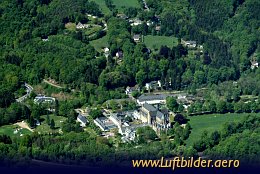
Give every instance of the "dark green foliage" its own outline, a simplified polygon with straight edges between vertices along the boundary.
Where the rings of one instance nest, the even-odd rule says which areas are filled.
[[[103,115],[101,110],[99,109],[94,109],[89,112],[91,113],[89,113],[92,118],[95,119],[99,117],[102,117]]]
[[[154,140],[158,137],[157,136],[155,132],[151,127],[147,126],[146,127],[138,128],[136,133],[137,133],[138,138],[138,142],[141,143],[146,143],[148,141]]]
[[[52,119],[50,123],[50,127],[51,129],[55,129],[55,123],[53,119]]]
[[[168,108],[172,111],[177,111],[179,106],[179,105],[176,100],[176,98],[172,97],[167,97],[166,100],[166,104]]]
[[[204,29],[210,31],[214,31],[219,28],[223,25],[224,21],[228,19],[229,15],[233,12],[232,5],[230,2],[223,0],[214,0],[210,1],[196,0],[190,0],[191,5],[194,7],[197,16],[196,20],[196,24],[203,28]]]
[[[174,117],[174,121],[179,123],[180,124],[184,124],[188,121],[187,120],[182,114],[176,114]]]
[[[0,142],[6,144],[12,144],[12,141],[10,137],[6,135],[0,135]]]
[[[25,106],[17,103],[13,103],[9,108],[0,108],[0,125],[6,125],[4,124],[14,123],[18,120],[25,119],[29,118],[29,117],[31,113],[29,109]]]

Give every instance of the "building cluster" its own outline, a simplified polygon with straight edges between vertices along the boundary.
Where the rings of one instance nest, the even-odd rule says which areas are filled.
[[[103,116],[99,117],[94,120],[94,124],[102,130],[106,134],[110,132],[114,129],[118,129],[118,133],[122,135],[122,141],[127,142],[134,141],[136,137],[136,130],[141,127],[148,126],[152,127],[159,135],[162,130],[168,130],[171,126],[169,117],[170,117],[169,110],[163,107],[166,103],[166,98],[171,96],[176,98],[177,102],[182,104],[186,108],[191,103],[194,98],[190,96],[185,93],[179,93],[177,94],[155,94],[141,95],[136,101],[139,108],[133,111],[126,111],[114,113],[111,113],[107,110],[103,109]],[[77,121],[80,122],[82,127],[85,127],[87,122],[87,115],[80,112],[77,118]],[[138,87],[131,88],[129,87],[125,90],[128,94],[135,90],[138,90]]]
[[[44,95],[39,94],[41,95],[36,96],[34,100],[34,103],[38,104],[45,103],[54,103],[55,102],[55,98],[51,97],[48,97]]]

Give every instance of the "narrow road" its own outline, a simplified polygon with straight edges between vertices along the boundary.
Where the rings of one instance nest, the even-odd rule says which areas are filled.
[[[60,88],[60,89],[64,88],[64,87],[54,84],[44,79],[43,82],[55,87]]]
[[[33,89],[34,88],[30,85],[26,83],[25,84],[26,90],[26,94],[23,96],[15,100],[18,102],[22,102],[28,97],[29,97]]]
[[[147,11],[151,11],[150,10],[145,0],[143,0],[143,2],[144,6]]]

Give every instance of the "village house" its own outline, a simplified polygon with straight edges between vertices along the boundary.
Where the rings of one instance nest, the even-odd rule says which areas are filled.
[[[123,52],[122,51],[118,51],[116,54],[116,57],[119,58],[123,58]]]
[[[133,36],[133,40],[136,42],[140,42],[141,37],[140,34],[136,34]]]
[[[129,18],[129,17],[122,13],[118,13],[120,14],[117,14],[117,17],[125,20]]]
[[[125,95],[128,95],[132,94],[132,92],[136,91],[140,92],[140,87],[137,85],[133,87],[128,87],[130,86],[126,87],[125,93],[127,94]]]
[[[80,22],[76,25],[76,29],[85,29],[89,27],[88,24],[83,24]]]
[[[104,54],[107,59],[110,53],[108,52],[110,51],[109,48],[105,47],[107,48],[102,49],[104,50]]]
[[[95,125],[99,127],[102,131],[108,131],[112,129],[117,128],[117,126],[109,119],[105,117],[98,117],[100,118],[96,118],[94,121]]]
[[[253,61],[251,61],[251,69],[254,69],[259,67],[259,65],[257,61],[255,60]]]
[[[147,26],[151,26],[153,23],[153,22],[149,20],[149,21],[146,22]]]
[[[161,81],[152,81],[150,82],[145,84],[145,87],[147,91],[152,90],[154,90],[162,87]]]
[[[43,36],[42,41],[45,42],[49,41],[48,37],[44,37]]]
[[[105,47],[104,49],[104,53],[109,53],[110,49],[109,51],[109,48]]]
[[[81,114],[80,113],[77,117],[77,121],[79,122],[81,127],[86,127],[86,125],[88,121],[86,117]]]
[[[161,26],[158,26],[158,24],[155,28],[155,29],[158,33],[161,29]]]
[[[131,24],[129,25],[133,26],[137,26],[142,24],[143,22],[139,19],[137,18],[133,20],[129,20],[129,21]]]
[[[130,141],[134,141],[136,136],[136,130],[130,127],[127,127],[125,131],[125,135],[126,139],[129,139]]]
[[[197,44],[196,41],[186,41],[182,39],[181,38],[181,43],[185,46],[189,48],[196,48]]]

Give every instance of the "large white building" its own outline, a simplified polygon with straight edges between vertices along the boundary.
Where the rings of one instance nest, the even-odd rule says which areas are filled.
[[[50,103],[55,102],[55,98],[51,97],[47,97],[43,95],[39,95],[35,97],[34,102],[35,103],[39,104],[42,103]]]
[[[181,94],[156,94],[144,95],[144,94],[140,96],[137,100],[138,105],[140,105],[140,106],[146,103],[151,105],[160,104],[166,104],[166,98],[169,97],[176,97],[178,101],[185,100],[186,100],[186,98],[187,94],[183,93],[179,93]]]
[[[146,103],[149,104],[165,104],[166,102],[167,95],[161,94],[157,94],[159,95],[142,95],[137,99],[137,103],[140,105],[142,105]]]

